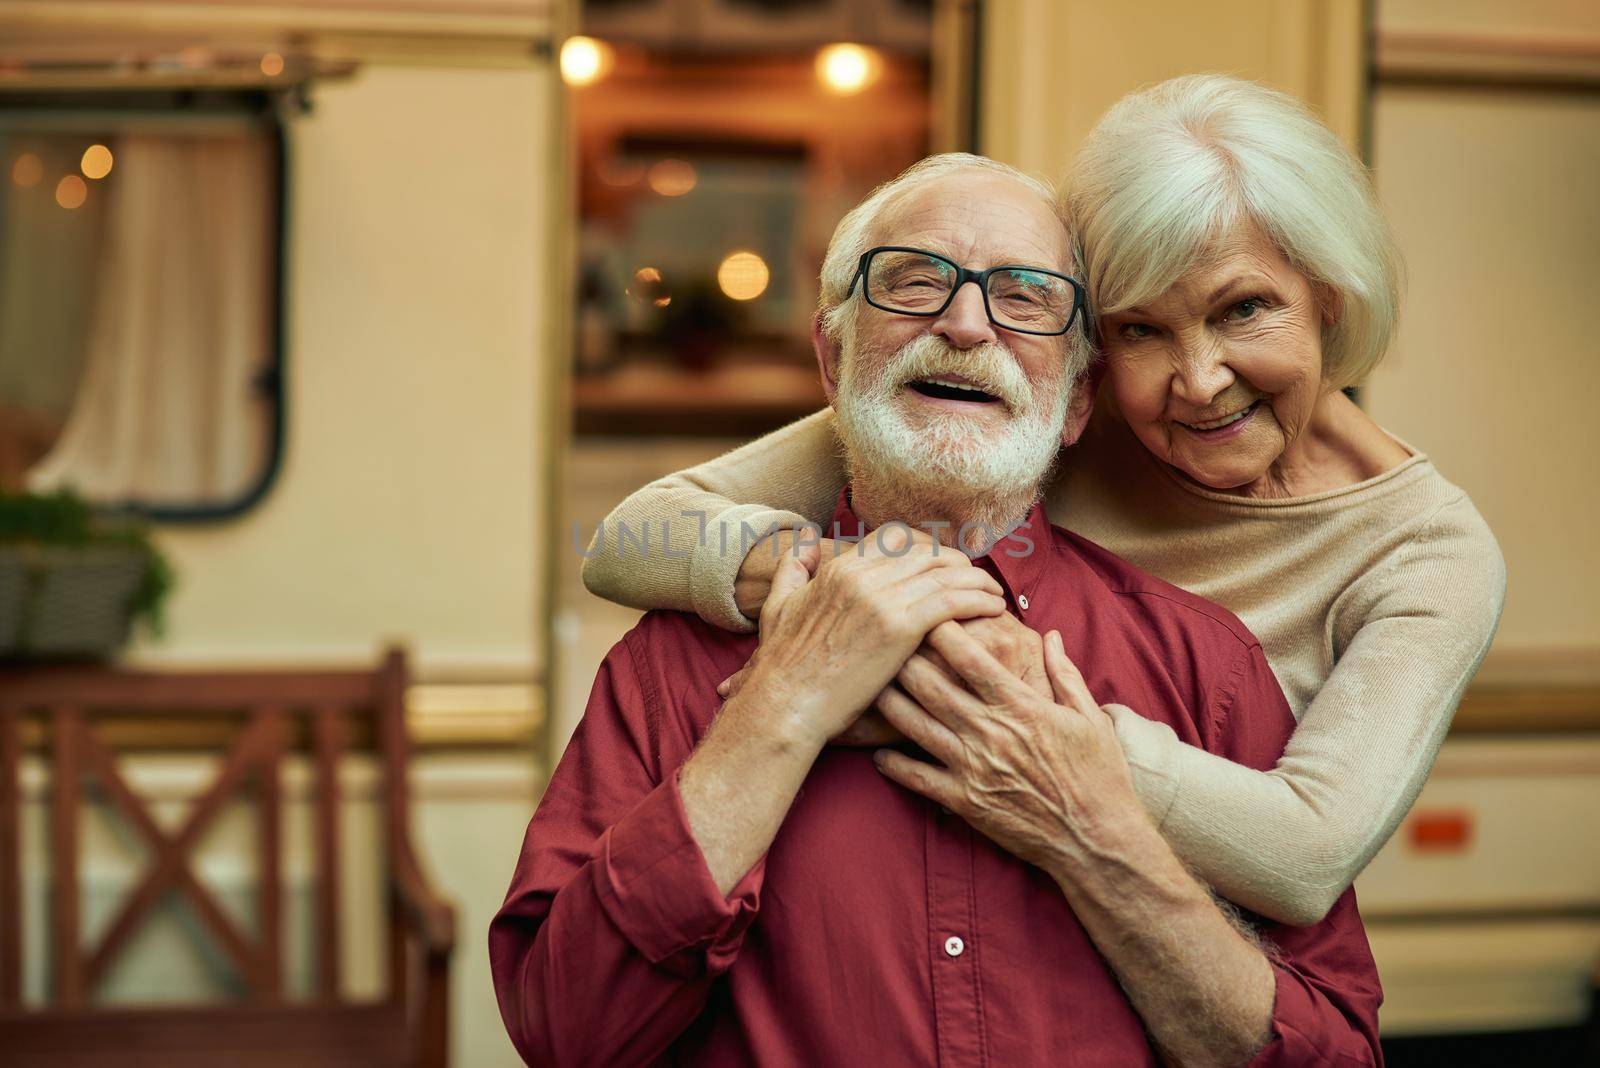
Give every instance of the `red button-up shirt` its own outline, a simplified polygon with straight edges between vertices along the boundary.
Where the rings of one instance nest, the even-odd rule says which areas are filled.
[[[884,778],[864,749],[828,748],[818,758],[765,856],[725,897],[719,893],[687,823],[677,775],[719,708],[715,686],[747,661],[755,637],[722,632],[686,614],[653,612],[622,640],[602,664],[586,711],[530,823],[508,897],[490,930],[491,966],[502,1015],[516,1048],[533,1065],[611,1064],[957,1066],[1136,1065],[1157,1063],[1139,1019],[1051,877],[1003,851],[959,818]],[[1012,612],[1036,630],[1058,629],[1097,700],[1121,703],[1171,726],[1184,741],[1256,769],[1272,767],[1295,723],[1255,637],[1228,611],[1149,576],[1082,538],[1049,526],[1038,508],[981,563],[1004,586]],[[1346,891],[1321,923],[1301,929],[1254,919],[1275,952],[1276,997],[1270,1042],[1254,1063],[1283,1066],[1381,1064],[1376,1025],[1381,989],[1352,891]],[[843,498],[835,520],[847,534],[860,529]]]

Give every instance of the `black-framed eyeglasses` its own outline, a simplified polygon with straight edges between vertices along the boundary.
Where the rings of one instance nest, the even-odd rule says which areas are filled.
[[[1076,320],[1087,324],[1086,291],[1082,283],[1067,275],[1043,268],[1023,265],[999,265],[980,271],[970,270],[932,251],[902,246],[878,246],[864,252],[846,295],[851,294],[860,279],[868,305],[891,313],[927,317],[939,316],[949,307],[960,287],[971,281],[979,286],[989,320],[996,326],[1019,333],[1046,336],[1066,335]]]

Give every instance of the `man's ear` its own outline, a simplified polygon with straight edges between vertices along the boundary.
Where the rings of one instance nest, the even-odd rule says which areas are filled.
[[[1107,369],[1107,362],[1104,356],[1096,355],[1091,357],[1090,364],[1082,377],[1088,381],[1090,394],[1097,397],[1099,387],[1105,376]]]
[[[1069,399],[1067,416],[1063,426],[1062,437],[1063,446],[1073,445],[1081,436],[1094,410],[1100,374],[1092,369],[1080,376]]]
[[[831,406],[837,393],[839,366],[841,347],[838,342],[828,336],[824,322],[824,314],[820,312],[813,318],[812,331],[812,340],[823,387],[828,400]]]

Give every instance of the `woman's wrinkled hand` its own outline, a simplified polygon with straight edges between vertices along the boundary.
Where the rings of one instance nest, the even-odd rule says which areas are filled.
[[[885,776],[958,814],[1013,855],[1052,872],[1081,863],[1126,833],[1129,820],[1145,819],[1110,716],[1097,704],[1054,630],[1044,636],[1043,659],[1052,694],[1044,696],[1012,672],[957,623],[936,627],[927,641],[944,663],[918,653],[908,661],[898,677],[904,692],[889,690],[877,702],[886,720],[940,763],[934,765],[893,749],[879,749],[874,757]]]

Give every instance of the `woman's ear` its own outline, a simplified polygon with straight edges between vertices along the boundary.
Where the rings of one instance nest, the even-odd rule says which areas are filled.
[[[820,312],[813,318],[812,331],[812,339],[822,384],[829,403],[833,403],[838,387],[838,376],[841,347],[837,341],[829,335],[825,325],[825,314]]]
[[[1344,304],[1343,292],[1325,282],[1316,285],[1316,293],[1321,315],[1323,329],[1327,329],[1337,324],[1342,316]]]

